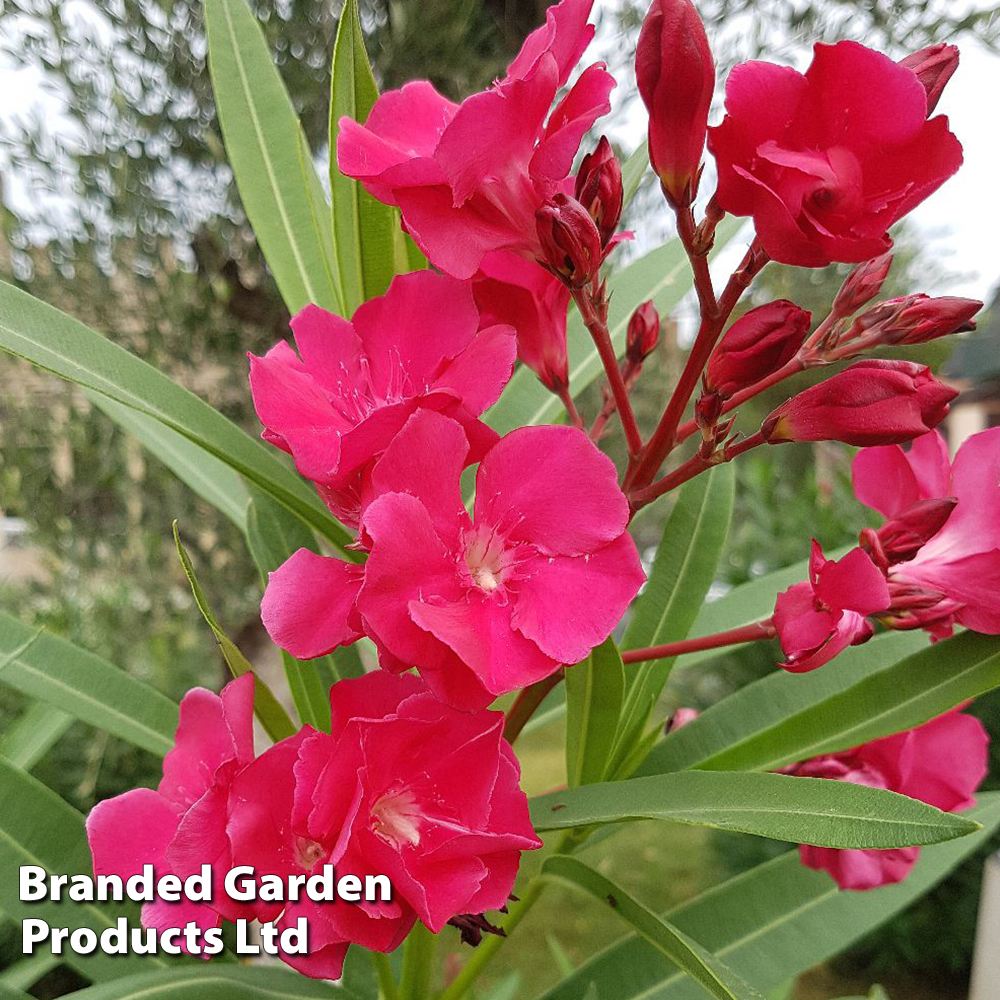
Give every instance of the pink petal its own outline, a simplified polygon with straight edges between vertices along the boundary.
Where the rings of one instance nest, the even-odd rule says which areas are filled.
[[[513,627],[511,605],[470,594],[467,598],[444,604],[433,604],[417,599],[409,601],[408,609],[414,622],[448,646],[476,675],[485,688],[494,696],[524,687],[553,673],[561,664],[548,656]]]
[[[799,845],[800,858],[805,866],[815,870],[828,872],[842,890],[868,890],[903,881],[915,865],[919,855],[919,847],[884,850],[841,850],[804,845]]]
[[[852,482],[856,497],[863,504],[881,513],[887,518],[892,518],[922,498],[913,469],[902,448],[898,444],[865,448],[857,453],[852,464]]]
[[[270,573],[261,606],[261,618],[272,640],[280,647],[298,659],[311,659],[328,653],[339,646],[351,644],[360,637],[353,615],[358,593],[364,577],[364,568],[334,558],[321,556],[303,548],[298,550],[276,570]]]
[[[628,503],[617,482],[617,472],[612,461],[598,450],[584,432],[572,427],[523,427],[505,436],[484,458],[477,472],[474,521],[498,527],[514,540],[530,542],[548,555],[585,555],[621,536],[628,522]],[[572,489],[573,504],[566,503],[567,489]]]
[[[583,659],[612,633],[644,581],[645,577],[635,544],[630,535],[625,533],[613,542],[589,556],[537,558],[530,565],[527,578],[519,582],[512,624],[546,654],[561,663],[573,664]]]
[[[885,610],[890,604],[888,585],[884,575],[862,549],[855,548],[838,561],[828,561],[819,572],[815,590],[818,598],[831,608],[842,610],[850,610],[864,616]]]
[[[338,396],[348,396],[363,379],[360,361],[361,343],[350,322],[315,305],[308,305],[293,317],[290,323],[305,370],[325,389]]]
[[[86,821],[86,830],[93,861],[95,874],[116,874],[124,880],[141,872],[144,864],[153,864],[156,876],[169,872],[166,860],[167,847],[176,832],[181,816],[176,806],[152,789],[138,788],[99,803],[90,811]]]
[[[391,403],[404,396],[415,396],[426,390],[440,373],[444,362],[453,359],[472,342],[479,325],[478,313],[469,286],[450,277],[424,270],[395,277],[384,295],[364,303],[354,315],[353,322],[371,364],[371,379],[376,390]]]
[[[401,702],[426,692],[426,684],[413,674],[395,675],[382,671],[378,671],[355,678],[341,680],[330,688],[330,699],[332,720],[331,735],[338,738],[352,718],[378,720],[396,712]]]
[[[223,712],[235,752],[235,759],[241,763],[247,763],[254,759],[253,719],[255,687],[255,679],[253,674],[248,672],[229,682],[220,693],[223,708]]]
[[[517,342],[513,325],[493,325],[481,330],[469,345],[450,362],[434,383],[434,388],[445,388],[453,390],[472,414],[479,415],[495,403],[512,375],[517,353]]]
[[[518,54],[508,66],[507,79],[523,78],[533,70],[543,54],[550,53],[555,60],[558,68],[558,81],[561,86],[579,61],[594,35],[595,27],[587,23],[594,0],[564,0],[547,8],[545,24],[531,32],[525,40]]]

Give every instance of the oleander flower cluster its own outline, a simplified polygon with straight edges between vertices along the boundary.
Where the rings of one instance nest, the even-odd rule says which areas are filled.
[[[662,326],[655,301],[633,303],[613,331],[608,286],[625,195],[621,164],[607,139],[588,139],[616,83],[602,62],[587,62],[593,0],[560,0],[493,86],[456,104],[422,80],[382,94],[364,122],[341,120],[335,154],[341,172],[400,213],[402,227],[430,262],[427,269],[401,274],[348,318],[310,304],[291,320],[292,339],[250,358],[250,389],[266,442],[284,452],[353,539],[339,552],[302,547],[268,576],[261,619],[276,646],[304,662],[359,643],[369,672],[332,684],[330,731],[305,727],[254,755],[254,680],[241,675],[217,695],[199,688],[187,693],[161,783],[99,804],[87,820],[95,871],[128,876],[147,863],[182,876],[202,865],[253,865],[258,875],[308,873],[329,862],[342,874],[387,873],[396,892],[391,903],[246,905],[217,894],[213,904],[149,905],[142,916],[150,927],[251,918],[287,926],[308,917],[313,950],[284,959],[309,977],[338,978],[350,943],[381,953],[396,950],[418,921],[435,933],[506,908],[524,852],[539,848],[511,743],[546,695],[627,621],[647,576],[629,525],[638,511],[696,477],[753,449],[826,440],[857,446],[852,478],[858,499],[885,519],[848,552],[827,556],[813,540],[807,579],[778,594],[773,615],[731,641],[778,638],[789,672],[814,670],[882,629],[924,629],[938,640],[958,627],[1000,635],[1000,428],[971,437],[952,460],[939,430],[957,392],[921,363],[866,356],[887,345],[915,344],[970,328],[980,302],[915,295],[875,303],[891,266],[889,229],[960,168],[962,148],[935,106],[958,58],[951,48],[897,62],[854,41],[818,46],[806,72],[766,62],[746,62],[728,76],[722,121],[708,127],[716,74],[705,29],[690,0],[654,0],[638,41],[638,89],[649,113],[649,158],[694,274],[702,321],[682,372],[654,427],[640,428],[629,394],[655,357]],[[985,734],[977,721],[955,710],[914,729],[796,765],[790,773],[888,788],[950,811],[967,808],[985,771]],[[790,300],[766,301],[730,322],[742,294],[771,260],[803,267],[856,264],[827,316],[819,320]],[[844,889],[866,889],[906,877],[918,852],[801,848],[804,864],[829,871]],[[490,412],[523,368],[566,410],[558,421],[509,429]],[[726,213],[748,219],[753,231],[743,260],[723,289],[714,289],[705,256]],[[739,406],[794,374],[854,361],[780,404],[751,434],[736,431]],[[579,410],[569,316],[605,370],[601,408],[586,422]],[[694,217],[707,145],[719,184],[700,221]],[[620,469],[598,446],[612,420],[620,425],[629,455]],[[681,642],[627,652],[625,669],[686,651]],[[646,740],[664,727],[651,713]]]

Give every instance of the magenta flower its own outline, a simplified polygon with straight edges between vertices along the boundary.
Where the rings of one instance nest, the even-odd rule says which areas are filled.
[[[372,471],[375,498],[362,513],[362,532],[371,549],[362,574],[339,561],[300,551],[271,575],[261,612],[274,641],[299,658],[315,657],[350,639],[352,615],[379,647],[381,666],[396,671],[416,666],[434,692],[449,704],[468,709],[482,708],[498,695],[521,688],[583,658],[610,635],[645,578],[635,545],[627,531],[628,506],[611,463],[580,430],[568,427],[528,427],[512,431],[488,452],[477,470],[475,507],[471,519],[463,507],[458,478],[468,461],[469,443],[460,424],[427,409],[414,414]]]
[[[563,282],[540,266],[508,251],[496,251],[485,256],[472,284],[475,301],[480,313],[480,323],[485,326],[496,324],[508,325],[516,329],[518,357],[533,370],[546,387],[554,391],[567,388],[569,381],[566,330],[570,292]]]
[[[316,483],[329,506],[346,524],[357,525],[366,471],[417,407],[427,407],[447,414],[461,423],[471,443],[475,461],[497,437],[475,418],[497,400],[511,373],[515,357],[514,331],[506,325],[480,329],[480,318],[468,285],[426,270],[396,277],[385,294],[361,305],[350,322],[315,306],[308,306],[291,321],[299,356],[282,340],[262,358],[250,355],[250,383],[256,412],[265,427],[264,438],[292,455],[299,473]]]
[[[856,548],[838,561],[826,560],[818,543],[813,539],[810,563],[810,581],[796,584],[777,597],[773,619],[786,659],[780,666],[792,672],[806,672],[825,664],[850,645],[860,644],[870,639],[874,631],[865,616],[884,610],[889,606],[889,591],[883,574],[864,551]]]
[[[503,715],[491,712],[462,713],[439,703],[416,676],[375,673],[335,684],[331,690],[332,725],[330,734],[307,730],[272,747],[238,777],[233,786],[230,826],[235,864],[253,864],[258,874],[306,874],[334,864],[337,876],[386,874],[392,883],[392,902],[319,904],[307,899],[286,904],[278,926],[293,926],[300,916],[309,920],[310,955],[282,956],[286,962],[312,978],[339,978],[349,943],[384,952],[397,948],[418,918],[436,933],[455,916],[505,907],[517,873],[521,852],[542,846],[530,823],[526,798],[519,788],[519,766],[503,735]]]
[[[790,773],[801,776],[839,780],[895,791],[949,812],[963,811],[975,805],[974,793],[986,775],[989,737],[978,719],[953,710],[914,729],[870,742],[847,752],[815,758],[790,768]],[[827,871],[842,889],[865,890],[903,881],[912,869],[919,855],[919,847],[882,850],[834,849],[800,845],[801,861],[809,868]]]
[[[926,627],[937,637],[948,635],[955,623],[983,633],[1000,635],[1000,427],[974,435],[961,446],[952,465],[943,437],[934,431],[915,440],[908,452],[897,446],[874,447],[858,452],[853,465],[854,490],[859,500],[890,519],[871,539],[874,554],[885,561],[892,603],[886,622],[896,628]],[[939,510],[941,514],[931,524],[931,535],[902,561],[886,550],[885,539],[897,537],[899,524],[914,521],[910,513]],[[929,502],[952,499],[954,503],[939,504]]]
[[[142,907],[142,925],[160,930],[181,927],[193,920],[201,930],[219,926],[223,917],[233,920],[255,916],[249,906],[231,901],[222,889],[222,878],[232,865],[226,828],[230,790],[235,776],[254,759],[253,732],[254,675],[246,674],[229,683],[219,696],[202,688],[191,689],[182,700],[174,747],[163,761],[163,776],[156,791],[141,787],[96,804],[87,818],[86,828],[95,874],[114,874],[126,879],[141,872],[144,864],[153,864],[156,878],[169,873],[184,877],[199,872],[203,863],[213,864],[213,902],[166,902],[158,899]]]
[[[364,126],[342,117],[337,146],[338,165],[345,175],[358,179],[373,196],[388,204],[399,205],[405,227],[435,267],[458,278],[472,278],[488,251],[510,249],[530,258],[542,258],[535,227],[535,211],[555,193],[570,193],[566,181],[582,139],[597,118],[610,110],[608,96],[615,83],[600,62],[587,68],[554,110],[552,104],[593,36],[595,27],[587,23],[593,0],[564,0],[547,11],[546,24],[529,35],[501,81],[457,105],[443,97],[426,81],[414,82],[380,96]]]
[[[928,92],[914,70],[856,42],[843,41],[833,45],[816,44],[812,64],[804,75],[789,67],[754,61],[735,67],[726,85],[726,115],[721,125],[709,129],[709,144],[719,170],[718,202],[728,213],[753,217],[762,246],[775,261],[816,268],[834,262],[862,262],[883,253],[892,246],[888,230],[954,174],[962,163],[962,148],[942,115],[928,121]]]

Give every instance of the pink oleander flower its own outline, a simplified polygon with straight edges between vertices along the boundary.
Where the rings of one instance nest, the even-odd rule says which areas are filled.
[[[95,874],[119,875],[123,880],[140,873],[145,864],[152,864],[156,878],[172,873],[182,878],[199,872],[204,862],[213,865],[213,902],[182,901],[175,903],[157,900],[142,907],[142,926],[160,929],[182,927],[193,920],[202,931],[219,925],[223,919],[253,918],[250,907],[230,900],[221,887],[223,877],[230,867],[230,847],[226,829],[230,791],[235,777],[254,760],[253,731],[254,675],[246,674],[228,684],[219,696],[202,688],[191,689],[182,699],[174,748],[164,757],[162,778],[157,789],[138,788],[98,803],[87,817],[86,828]]]
[[[971,436],[960,448],[952,464],[943,436],[934,431],[915,440],[907,452],[898,446],[867,448],[857,454],[852,469],[855,494],[861,502],[883,514],[889,521],[877,532],[866,534],[875,558],[883,562],[893,603],[884,619],[894,628],[926,627],[937,637],[949,635],[955,623],[986,634],[1000,634],[1000,427]],[[911,526],[917,545],[900,547],[901,528]]]
[[[771,445],[792,441],[814,441],[833,440],[860,446],[902,443],[922,435],[942,421],[949,411],[949,405],[958,393],[935,378],[928,367],[907,361],[872,360],[859,362],[789,399],[766,418],[762,427],[763,438]]]
[[[649,114],[649,155],[651,164],[660,179],[663,190],[672,203],[679,206],[689,206],[696,194],[705,142],[707,123],[715,82],[715,65],[701,18],[691,0],[653,0],[642,26],[636,50],[636,72],[638,89]]]
[[[511,747],[502,737],[504,715],[492,712],[461,713],[439,702],[418,677],[377,672],[335,684],[331,690],[332,727],[329,734],[307,729],[273,746],[237,777],[233,785],[229,824],[234,863],[252,865],[258,875],[309,874],[331,863],[338,877],[386,874],[392,885],[392,901],[318,904],[306,898],[285,905],[278,927],[293,926],[299,917],[307,918],[310,934],[310,954],[281,957],[300,972],[315,978],[339,979],[349,943],[385,953],[397,948],[418,918],[436,934],[454,916],[505,907],[518,870],[521,852],[542,846],[530,823],[526,798],[519,788],[519,767]]]
[[[484,327],[496,324],[508,325],[516,330],[518,358],[533,370],[546,387],[557,392],[567,387],[569,383],[566,329],[570,293],[564,282],[539,265],[508,251],[495,251],[484,256],[479,272],[472,281],[473,295]]]
[[[962,164],[962,149],[942,115],[928,121],[928,92],[915,71],[853,41],[832,45],[816,44],[813,63],[804,75],[791,68],[763,62],[747,62],[731,71],[726,88],[726,116],[722,124],[709,130],[709,146],[719,165],[718,202],[725,210],[739,216],[753,216],[760,241],[770,257],[785,264],[818,267],[834,262],[863,262],[890,249],[889,228],[943,184]]]
[[[745,313],[728,329],[711,355],[707,366],[705,378],[708,390],[727,398],[778,371],[795,356],[809,331],[812,314],[790,301],[782,299],[761,305]]]
[[[974,793],[986,775],[989,737],[978,719],[954,710],[914,729],[870,742],[847,752],[815,758],[788,769],[793,775],[847,781],[892,791],[912,797],[948,812],[962,811],[975,805]],[[827,871],[843,890],[866,890],[902,881],[908,876],[919,856],[919,847],[883,850],[835,849],[801,845],[799,849],[802,862],[809,868]]]
[[[442,412],[461,423],[472,444],[474,461],[497,439],[476,417],[497,400],[512,371],[516,351],[514,330],[501,324],[483,328],[469,285],[426,270],[395,277],[386,293],[361,305],[349,322],[316,306],[308,306],[291,320],[298,354],[282,340],[263,357],[250,356],[250,383],[256,411],[265,428],[263,438],[292,455],[299,473],[316,483],[326,503],[343,522],[356,526],[369,467],[416,409],[424,407]]]
[[[629,319],[626,336],[626,361],[633,366],[640,366],[656,348],[659,341],[661,326],[661,320],[653,301],[647,300],[636,307]]]
[[[386,203],[400,206],[404,226],[435,267],[458,278],[472,278],[487,252],[507,249],[531,259],[545,260],[536,232],[535,213],[552,195],[570,193],[569,173],[582,139],[598,117],[608,112],[613,80],[601,62],[590,65],[553,110],[553,103],[593,36],[595,27],[587,23],[593,0],[564,0],[548,9],[545,25],[529,35],[501,81],[457,105],[443,97],[426,81],[414,82],[380,96],[364,126],[342,117],[337,145],[338,165],[345,175],[358,179],[373,196]]]
[[[813,539],[810,561],[810,581],[796,584],[777,597],[773,620],[786,660],[780,666],[792,672],[806,672],[825,664],[850,645],[860,644],[870,639],[875,630],[865,617],[889,607],[889,592],[884,575],[864,551],[856,548],[838,561],[826,560],[818,543]]]
[[[352,638],[352,616],[378,645],[381,665],[396,672],[415,666],[437,696],[449,704],[469,710],[484,707],[498,695],[521,688],[583,658],[610,635],[645,578],[635,545],[627,531],[628,507],[611,461],[579,430],[569,427],[525,427],[508,434],[485,455],[476,474],[476,497],[472,518],[464,510],[458,479],[468,460],[469,443],[460,424],[428,410],[419,410],[407,423],[372,471],[375,497],[362,514],[362,532],[371,549],[364,569],[301,550],[270,576],[261,617],[274,641],[298,658],[315,657]]]

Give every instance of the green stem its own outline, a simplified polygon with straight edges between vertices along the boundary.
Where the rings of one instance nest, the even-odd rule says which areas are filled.
[[[399,991],[399,1000],[428,1000],[436,950],[437,938],[424,924],[418,921],[404,943],[401,980]]]
[[[371,957],[377,975],[381,1000],[399,1000],[399,992],[394,977],[389,957],[385,954],[372,952]]]

